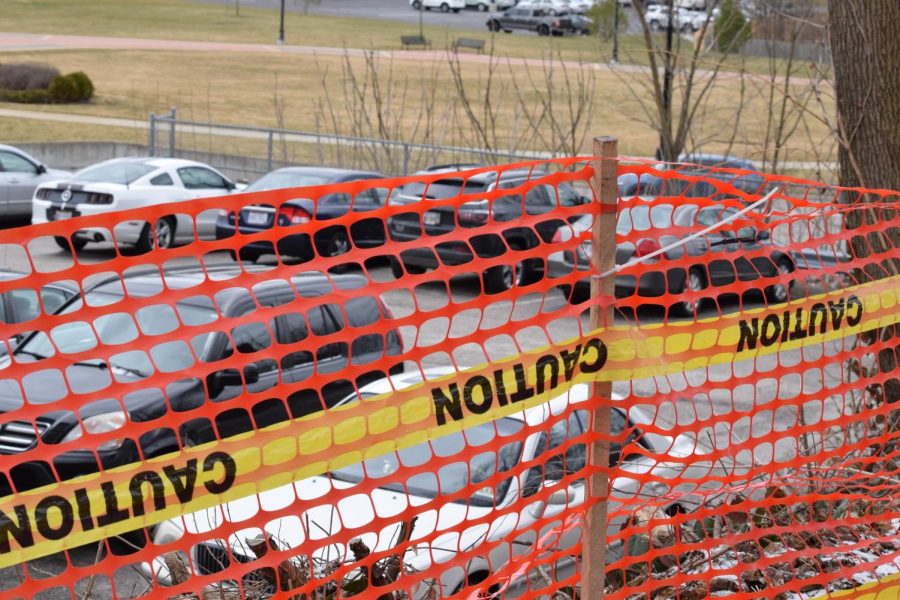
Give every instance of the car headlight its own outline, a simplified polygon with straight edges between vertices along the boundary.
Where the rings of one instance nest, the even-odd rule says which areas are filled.
[[[84,430],[92,434],[99,434],[120,429],[125,425],[126,417],[123,411],[116,411],[114,412],[104,413],[82,419],[82,425],[74,428],[62,439],[63,443],[79,439],[83,436]],[[114,450],[120,448],[124,439],[112,439],[101,444],[96,448],[99,450]]]

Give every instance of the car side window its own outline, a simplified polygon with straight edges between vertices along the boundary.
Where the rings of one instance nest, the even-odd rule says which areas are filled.
[[[228,189],[228,185],[224,179],[216,173],[208,169],[200,167],[186,167],[178,169],[179,175],[185,188],[190,189]]]
[[[555,204],[555,191],[551,186],[544,184],[533,187],[528,191],[525,198],[526,212],[531,215],[544,213],[552,209]]]
[[[163,173],[158,175],[150,180],[151,185],[156,186],[171,186],[175,184],[171,176],[167,173]]]
[[[36,166],[25,158],[11,152],[5,151],[0,151],[0,172],[11,172],[36,173]]]

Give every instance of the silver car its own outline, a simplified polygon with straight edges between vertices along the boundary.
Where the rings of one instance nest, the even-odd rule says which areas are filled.
[[[0,145],[0,222],[8,222],[14,220],[27,220],[31,218],[32,210],[32,199],[35,188],[42,183],[53,180],[68,177],[71,172],[51,169],[20,149],[6,145]]]

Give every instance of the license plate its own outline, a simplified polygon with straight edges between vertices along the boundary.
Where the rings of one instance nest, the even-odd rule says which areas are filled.
[[[64,220],[72,218],[73,215],[71,211],[57,210],[52,220]]]
[[[246,219],[248,224],[253,225],[264,225],[268,223],[268,214],[264,212],[247,211],[246,215]]]
[[[423,220],[425,225],[437,225],[440,223],[441,219],[440,213],[432,212],[426,212],[423,216]]]

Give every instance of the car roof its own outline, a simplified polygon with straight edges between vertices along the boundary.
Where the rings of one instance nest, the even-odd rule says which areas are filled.
[[[384,178],[384,175],[377,172],[329,167],[309,166],[295,166],[276,169],[272,173],[308,174],[328,177],[333,181],[339,181],[348,178],[352,178],[362,176],[376,178]]]
[[[185,159],[158,157],[119,157],[100,162],[90,166],[102,164],[142,164],[158,168],[191,166],[197,166],[208,167],[210,166],[200,162]]]

